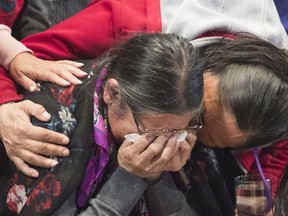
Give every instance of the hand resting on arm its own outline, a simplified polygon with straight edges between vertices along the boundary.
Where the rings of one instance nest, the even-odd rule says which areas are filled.
[[[42,121],[48,121],[52,117],[45,111],[44,107],[28,100],[15,103],[8,103],[0,106],[0,134],[8,156],[15,164],[17,168],[25,174],[32,177],[38,177],[39,174],[37,170],[30,167],[26,164],[28,163],[36,166],[50,168],[58,163],[52,159],[41,156],[44,155],[69,156],[69,152],[67,148],[57,145],[52,145],[51,143],[64,145],[69,143],[69,138],[62,134],[41,127],[33,126],[30,121],[30,117],[33,116]]]
[[[22,86],[27,90],[32,91],[39,89],[35,81],[48,81],[57,84],[61,86],[67,86],[71,84],[78,85],[82,83],[77,77],[84,77],[88,74],[80,69],[84,65],[81,63],[67,60],[53,61],[43,60],[38,58],[34,56],[28,52],[22,52],[15,57],[11,62],[9,66],[10,73],[13,78],[16,82]]]

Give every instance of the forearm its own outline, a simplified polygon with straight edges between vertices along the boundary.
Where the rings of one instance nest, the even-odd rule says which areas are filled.
[[[4,25],[0,25],[0,39],[1,37],[0,44],[0,65],[4,67],[5,69],[9,69],[9,65],[12,60],[19,54],[23,52],[28,52],[32,53],[33,52],[20,42],[15,39],[15,38],[11,36],[11,31],[8,27]]]
[[[10,62],[19,54],[23,52],[33,52],[30,50],[21,43],[11,36],[11,31],[9,27],[0,24],[0,65],[4,67],[6,69],[10,68],[9,67]],[[22,96],[18,94],[17,95],[17,90],[15,86],[15,84],[11,78],[9,72],[5,70],[2,68],[0,68],[0,105],[8,102],[21,100]]]
[[[115,171],[103,186],[100,190],[96,197],[91,199],[88,207],[85,211],[81,212],[80,216],[98,215],[105,216],[121,216],[128,215],[137,203],[143,194],[148,185],[145,181],[122,168],[118,167]]]
[[[166,172],[163,175],[161,180],[154,185],[150,186],[146,189],[146,196],[148,203],[149,209],[152,215],[153,216],[187,216],[185,215],[193,216],[197,216],[196,212],[190,207],[186,200],[184,193],[177,189],[173,179],[170,173]]]

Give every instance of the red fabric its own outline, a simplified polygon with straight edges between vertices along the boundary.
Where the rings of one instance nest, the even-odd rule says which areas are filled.
[[[29,36],[22,41],[27,47],[33,50],[35,55],[40,58],[52,60],[69,59],[75,60],[80,59],[94,58],[100,55],[110,47],[132,36],[136,33],[143,32],[161,32],[162,28],[160,12],[160,2],[155,0],[92,0],[86,8],[74,16],[43,32]],[[0,104],[11,101],[21,99],[21,96],[17,95],[13,83],[6,77],[6,72],[0,70],[0,78],[1,82],[0,89]]]
[[[2,1],[0,7],[0,20],[1,24],[5,24],[11,28],[15,20],[21,11],[24,4],[25,0],[16,0],[14,1]],[[2,68],[0,68],[0,93],[1,91],[0,98],[0,104],[7,102],[20,100],[23,96],[16,94],[16,89],[14,83],[10,78],[9,73],[8,73]]]
[[[25,0],[6,0],[2,0],[0,6],[0,23],[8,26],[11,28],[17,17],[21,11],[24,4]]]
[[[22,99],[22,95],[16,93],[17,91],[14,83],[10,77],[10,75],[5,69],[0,67],[0,104],[7,103],[5,102],[17,101]]]
[[[261,149],[259,153],[259,158],[264,174],[266,178],[272,178],[272,191],[274,196],[280,182],[281,176],[285,168],[288,164],[288,139],[285,139],[274,144],[266,148]],[[238,153],[236,157],[244,168],[251,174],[259,174],[256,162],[252,151],[244,152]]]
[[[46,31],[42,33],[36,34],[26,38],[22,42],[29,48],[33,50],[36,56],[46,59],[56,60],[61,59],[73,59],[94,58],[100,55],[110,47],[132,36],[136,33],[143,32],[157,32],[161,31],[161,23],[155,23],[157,19],[160,22],[160,8],[159,1],[148,0],[151,8],[158,10],[158,14],[151,11],[147,12],[147,5],[146,0],[121,0],[104,0],[91,2],[89,6],[81,12]],[[152,15],[157,17],[149,21],[147,17]]]

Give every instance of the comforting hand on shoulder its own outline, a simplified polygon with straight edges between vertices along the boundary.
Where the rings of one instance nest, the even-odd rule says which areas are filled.
[[[83,83],[76,77],[83,77],[88,74],[79,69],[84,65],[82,63],[66,60],[57,61],[53,61],[43,60],[38,58],[27,52],[22,52],[15,57],[11,62],[9,66],[10,73],[15,81],[26,89],[32,91],[37,89],[36,81],[49,81],[57,84],[61,86],[67,86],[71,84],[77,85]]]
[[[50,158],[45,157],[45,155],[66,156],[70,155],[68,149],[62,146],[50,144],[52,143],[57,144],[69,144],[69,138],[64,135],[41,127],[33,126],[30,121],[30,117],[33,116],[42,121],[47,121],[50,119],[50,115],[45,111],[44,107],[28,100],[20,102],[4,104],[0,106],[0,135],[6,150],[8,157],[13,161],[17,168],[25,174],[32,177],[38,177],[39,174],[37,170],[30,167],[27,163],[41,167],[50,168],[57,164],[57,161]]]

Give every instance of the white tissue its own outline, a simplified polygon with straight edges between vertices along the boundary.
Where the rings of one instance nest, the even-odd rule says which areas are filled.
[[[187,135],[187,131],[185,131],[179,135],[177,139],[178,142],[180,142],[184,141]]]
[[[126,140],[133,142],[134,142],[141,138],[142,136],[136,133],[131,133],[133,134],[127,134],[124,136]]]

